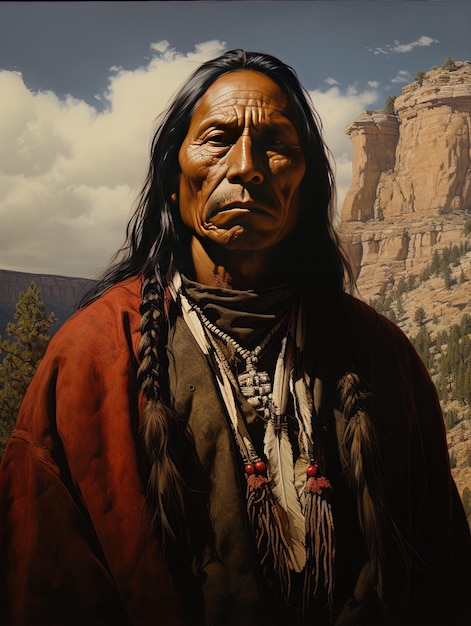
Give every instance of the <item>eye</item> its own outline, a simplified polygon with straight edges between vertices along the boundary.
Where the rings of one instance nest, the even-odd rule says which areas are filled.
[[[275,137],[266,142],[267,149],[278,150],[282,151],[287,148],[286,144],[281,138],[277,137]]]
[[[266,133],[261,139],[261,143],[265,151],[270,152],[276,152],[285,153],[289,148],[289,146],[284,138],[277,133],[273,132],[274,133]]]
[[[224,147],[232,145],[233,140],[228,133],[220,130],[216,131],[212,131],[204,138],[203,142],[211,146],[218,147]]]
[[[270,138],[270,140],[265,143],[265,151],[268,157],[272,157],[279,156],[290,159],[295,158],[303,152],[297,139],[280,135],[277,135]]]

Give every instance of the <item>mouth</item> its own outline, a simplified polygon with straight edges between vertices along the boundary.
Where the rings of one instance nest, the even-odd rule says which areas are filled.
[[[248,214],[268,214],[268,211],[264,207],[251,202],[250,203],[241,201],[239,202],[235,201],[228,204],[212,209],[207,218],[208,223],[213,223],[214,218],[228,216],[234,217],[247,215]]]

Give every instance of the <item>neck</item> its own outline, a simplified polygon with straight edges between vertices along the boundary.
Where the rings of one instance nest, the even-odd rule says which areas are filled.
[[[230,289],[245,290],[267,288],[279,284],[285,280],[292,278],[292,274],[289,270],[285,255],[281,254],[279,250],[245,251],[225,251],[208,252],[197,238],[193,238],[191,245],[191,255],[195,280],[205,285]]]

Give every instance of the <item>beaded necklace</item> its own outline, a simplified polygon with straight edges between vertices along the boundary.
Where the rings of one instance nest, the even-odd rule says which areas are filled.
[[[286,316],[280,319],[271,329],[259,345],[252,350],[244,348],[232,337],[210,321],[204,314],[200,307],[190,299],[188,299],[191,306],[197,313],[202,323],[208,330],[225,343],[233,348],[246,362],[246,368],[244,372],[238,376],[238,384],[241,392],[250,404],[261,414],[264,419],[268,419],[270,414],[270,402],[272,399],[272,384],[269,375],[266,371],[259,372],[257,368],[259,357],[272,338],[281,327],[286,320]],[[226,359],[219,354],[223,361],[227,374],[232,378],[232,373]]]

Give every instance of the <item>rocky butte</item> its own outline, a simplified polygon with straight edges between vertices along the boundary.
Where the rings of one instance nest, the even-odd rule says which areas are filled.
[[[345,129],[354,147],[352,182],[341,207],[339,232],[357,277],[360,295],[365,300],[386,294],[400,277],[413,273],[419,275],[422,268],[431,261],[433,253],[464,239],[464,223],[471,218],[471,61],[455,62],[450,59],[441,67],[418,73],[415,82],[404,87],[401,94],[394,101],[394,109],[391,114],[382,111],[364,112]]]

